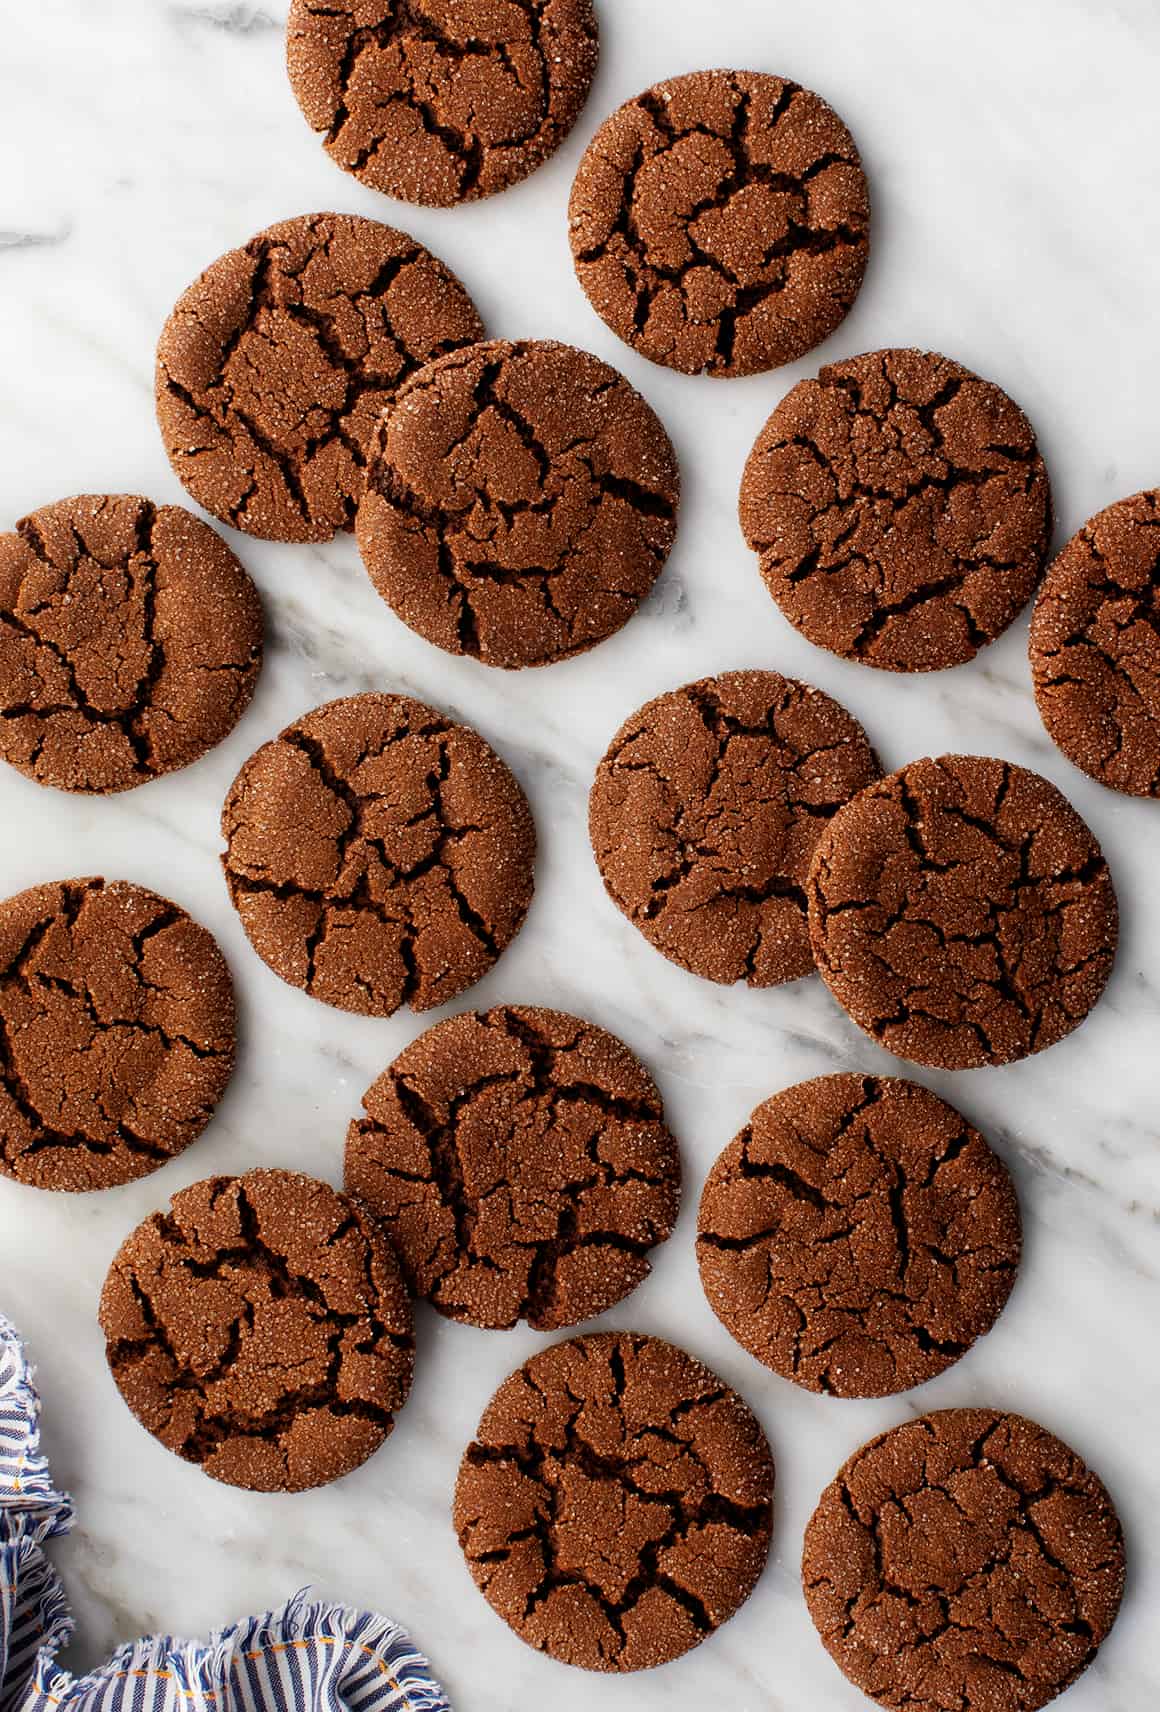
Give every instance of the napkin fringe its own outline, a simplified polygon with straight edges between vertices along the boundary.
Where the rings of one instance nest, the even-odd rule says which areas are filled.
[[[331,1679],[326,1701],[365,1712],[381,1709],[403,1712],[451,1712],[451,1708],[426,1659],[399,1625],[383,1616],[341,1604],[317,1601],[305,1587],[279,1608],[214,1631],[205,1642],[161,1633],[122,1645],[106,1664],[82,1677],[39,1670],[32,1684],[33,1696],[24,1712],[36,1712],[39,1705],[90,1700],[116,1678],[168,1681],[170,1696],[226,1706],[273,1703],[261,1680],[281,1654],[300,1650],[304,1662],[297,1675],[313,1682],[308,1698],[293,1699],[294,1667],[284,1672],[289,1707],[320,1702],[319,1678]]]

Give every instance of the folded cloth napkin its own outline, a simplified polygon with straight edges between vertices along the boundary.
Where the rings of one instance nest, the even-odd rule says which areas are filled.
[[[39,1450],[39,1399],[22,1343],[10,1323],[0,1314],[0,1712],[224,1712],[452,1712],[425,1659],[402,1629],[383,1616],[313,1601],[301,1592],[277,1611],[244,1620],[198,1643],[161,1634],[124,1645],[106,1664],[80,1678],[58,1669],[53,1661],[74,1627],[64,1590],[43,1549],[44,1541],[68,1531],[74,1518],[70,1499],[54,1489],[48,1465]]]

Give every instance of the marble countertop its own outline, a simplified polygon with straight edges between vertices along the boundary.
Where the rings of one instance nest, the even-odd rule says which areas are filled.
[[[154,1178],[75,1201],[0,1183],[0,1305],[29,1337],[45,1395],[47,1448],[80,1513],[76,1532],[53,1549],[78,1615],[77,1668],[150,1628],[196,1635],[315,1582],[327,1595],[386,1610],[413,1630],[461,1712],[658,1710],[728,1702],[736,1712],[856,1712],[868,1703],[838,1675],[813,1633],[797,1583],[802,1529],[821,1489],[845,1456],[874,1431],[936,1406],[986,1402],[1031,1413],[1074,1445],[1106,1478],[1127,1525],[1131,1581],[1120,1621],[1093,1669],[1066,1697],[1068,1712],[1137,1712],[1160,1701],[1154,1616],[1160,1601],[1160,1359],[1160,969],[1160,806],[1109,794],[1074,771],[1045,738],[1030,694],[1023,621],[967,668],[902,679],[830,658],[794,634],[765,594],[735,522],[736,487],[752,437],[789,386],[824,359],[892,343],[940,348],[1005,386],[1034,419],[1054,482],[1059,542],[1100,506],[1160,479],[1156,279],[1160,270],[1160,10],[1134,0],[602,0],[603,62],[590,106],[561,155],[515,191],[459,211],[414,210],[378,197],[332,167],[300,119],[282,68],[285,0],[41,0],[6,7],[0,71],[0,525],[72,491],[134,491],[181,502],[152,418],[152,350],[169,305],[204,264],[273,219],[327,207],[380,217],[409,229],[462,275],[495,336],[555,336],[587,346],[627,373],[664,417],[682,458],[686,496],[671,564],[634,622],[592,654],[543,671],[507,674],[443,655],[404,628],[373,592],[348,537],[320,549],[231,540],[262,586],[270,622],[268,662],[252,706],[231,738],[197,766],[107,802],[55,794],[0,768],[0,894],[73,873],[102,872],[160,887],[213,929],[235,969],[244,1027],[238,1070],[218,1116],[199,1143]],[[679,1340],[737,1385],[759,1413],[779,1461],[776,1537],[768,1569],[749,1605],[704,1648],[654,1675],[601,1681],[536,1656],[509,1633],[471,1586],[448,1520],[458,1457],[493,1386],[543,1340],[458,1328],[420,1310],[417,1385],[389,1446],[339,1485],[290,1499],[247,1495],[213,1483],[145,1435],[114,1393],[94,1316],[100,1281],[124,1233],[175,1190],[210,1173],[283,1163],[339,1180],[343,1131],[366,1085],[431,1019],[357,1020],[282,985],[248,949],[218,871],[217,811],[236,769],[253,748],[306,707],[350,691],[388,687],[414,694],[474,722],[513,764],[532,799],[542,840],[536,901],[518,942],[463,1003],[540,1002],[580,1012],[622,1034],[657,1074],[683,1151],[688,1191],[680,1226],[639,1293],[607,1319]],[[720,1328],[699,1291],[692,1242],[699,1188],[710,1162],[760,1099],[800,1078],[834,1069],[899,1070],[844,1018],[817,979],[759,994],[688,977],[648,948],[605,898],[584,833],[587,785],[611,732],[646,697],[710,671],[770,666],[819,683],[862,719],[887,766],[949,748],[1001,755],[1043,771],[1066,792],[1105,843],[1122,903],[1123,944],[1108,994],[1082,1030],[1048,1053],[1005,1070],[919,1077],[958,1104],[991,1138],[1016,1175],[1026,1223],[1026,1262],[1008,1309],[982,1345],[938,1380],[900,1399],[855,1403],[808,1395],[757,1366]],[[725,383],[686,379],[642,363],[597,321],[572,278],[564,214],[571,174],[596,120],[649,82],[712,63],[784,72],[830,97],[860,141],[875,196],[874,258],[856,310],[821,351],[779,374]]]

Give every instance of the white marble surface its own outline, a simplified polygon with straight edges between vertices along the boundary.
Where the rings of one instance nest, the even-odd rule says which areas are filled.
[[[1067,1712],[1136,1712],[1160,1700],[1154,1617],[1160,1597],[1160,1361],[1160,1114],[1156,1095],[1160,1034],[1160,806],[1115,797],[1076,774],[1045,740],[1030,694],[1021,623],[971,667],[907,681],[836,661],[793,635],[765,594],[735,524],[735,493],[746,450],[769,409],[819,358],[747,383],[687,380],[640,363],[591,314],[570,272],[564,210],[572,170],[597,118],[656,78],[718,62],[783,72],[827,94],[856,132],[873,181],[876,250],[862,298],[822,358],[892,343],[939,347],[1004,384],[1033,416],[1054,479],[1060,540],[1100,505],[1160,479],[1156,281],[1160,266],[1160,11],[1139,0],[601,0],[604,60],[591,105],[562,155],[516,191],[464,211],[414,211],[378,198],[332,167],[301,121],[282,71],[283,0],[10,0],[0,11],[0,524],[71,491],[129,490],[181,501],[153,424],[151,352],[169,304],[206,262],[272,219],[333,206],[407,226],[462,274],[495,335],[553,335],[586,345],[625,370],[664,416],[681,454],[687,494],[673,560],[642,614],[594,654],[542,672],[508,675],[444,656],[405,630],[372,592],[348,538],[319,550],[233,541],[265,590],[271,627],[268,663],[252,708],[230,740],[196,767],[108,802],[67,798],[0,769],[0,894],[46,878],[99,870],[161,887],[216,931],[237,974],[244,1031],[239,1069],[218,1117],[201,1141],[157,1176],[120,1191],[71,1201],[0,1183],[0,1304],[27,1333],[40,1366],[55,1473],[75,1492],[80,1525],[55,1551],[80,1618],[79,1667],[150,1627],[193,1633],[277,1601],[302,1582],[393,1613],[427,1648],[459,1712],[653,1708],[719,1703],[769,1712],[855,1712],[867,1702],[836,1673],[813,1634],[796,1580],[801,1532],[818,1493],[843,1457],[873,1431],[933,1406],[986,1401],[1031,1412],[1100,1468],[1124,1513],[1131,1560],[1127,1604],[1100,1661],[1066,1698]],[[210,1482],[147,1438],[118,1400],[105,1368],[93,1309],[107,1262],[129,1227],[176,1189],[208,1173],[283,1162],[338,1180],[342,1132],[366,1084],[423,1024],[349,1019],[282,985],[247,949],[218,873],[217,808],[243,757],[292,716],[329,697],[368,687],[402,688],[474,721],[512,762],[531,795],[542,838],[537,899],[521,937],[471,999],[543,1002],[579,1011],[622,1033],[658,1074],[685,1157],[686,1210],[649,1283],[610,1320],[673,1336],[719,1368],[755,1405],[779,1458],[776,1537],[768,1570],[746,1609],[698,1653],[647,1678],[599,1681],[539,1658],[511,1636],[472,1588],[448,1522],[448,1498],[459,1454],[493,1386],[541,1341],[533,1333],[485,1334],[420,1316],[418,1384],[389,1446],[338,1487],[286,1500],[243,1495]],[[804,1076],[836,1068],[897,1069],[844,1019],[817,980],[761,995],[699,983],[654,954],[605,900],[584,836],[585,790],[608,736],[644,697],[706,672],[769,665],[817,681],[861,716],[888,765],[948,748],[1000,754],[1041,769],[1068,793],[1106,844],[1123,905],[1123,946],[1108,996],[1080,1033],[1041,1057],[1000,1072],[923,1077],[984,1127],[1016,1173],[1027,1225],[1026,1265],[1007,1312],[983,1345],[939,1380],[900,1400],[851,1404],[804,1394],[758,1367],[718,1326],[699,1292],[692,1248],[696,1201],[707,1165],[761,1097]]]

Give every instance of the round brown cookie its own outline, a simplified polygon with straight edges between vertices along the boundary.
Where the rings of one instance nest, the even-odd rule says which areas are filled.
[[[285,1170],[253,1170],[241,1176],[208,1178],[174,1195],[169,1211],[151,1214],[121,1245],[105,1281],[98,1312],[113,1378],[134,1416],[168,1448],[225,1483],[258,1491],[299,1491],[333,1481],[362,1464],[385,1441],[410,1390],[414,1347],[410,1304],[394,1253],[368,1213],[321,1181]]]
[[[1124,1542],[1115,1509],[1102,1483],[1062,1441],[1028,1419],[989,1408],[943,1410],[905,1423],[868,1442],[849,1459],[823,1494],[806,1531],[801,1571],[807,1604],[822,1641],[842,1672],[878,1704],[903,1712],[1034,1712],[1059,1694],[1087,1667],[1115,1620],[1124,1584]]]
[[[442,1021],[405,1049],[368,1091],[362,1103],[368,1116],[349,1125],[344,1186],[374,1212],[397,1248],[410,1288],[450,1318],[489,1328],[509,1328],[521,1319],[541,1330],[560,1330],[601,1313],[635,1289],[651,1270],[647,1251],[670,1235],[680,1206],[680,1159],[664,1120],[661,1096],[646,1070],[620,1040],[584,1020],[552,1010],[507,1006]]]
[[[767,370],[800,357],[836,330],[860,289],[868,258],[869,196],[858,152],[846,126],[819,96],[786,80],[758,73],[717,70],[690,74],[653,87],[617,110],[598,130],[580,163],[568,210],[573,258],[580,283],[601,318],[642,356],[685,373],[736,376]]]
[[[1033,614],[1030,636],[1030,660],[1040,714],[1052,739],[1072,762],[1104,785],[1134,795],[1160,798],[1160,488],[1124,499],[1098,513],[1070,540],[1049,569]]]
[[[334,162],[376,190],[413,203],[443,207],[491,195],[523,179],[550,157],[570,131],[587,98],[598,60],[598,30],[590,0],[292,0],[287,34],[287,62],[291,84],[302,111]]]
[[[878,1397],[906,1390],[944,1371],[993,1325],[1013,1286],[1021,1252],[1021,1225],[1017,1199],[1008,1172],[984,1140],[953,1108],[917,1083],[841,1073],[801,1083],[767,1100],[714,1163],[701,1197],[697,1245],[702,1284],[711,1307],[732,1335],[764,1364],[807,1389],[845,1397]]]
[[[531,1647],[584,1669],[625,1672],[657,1666],[679,1656],[709,1636],[745,1602],[763,1569],[770,1541],[774,1467],[767,1440],[747,1404],[701,1363],[663,1340],[629,1333],[607,1333],[562,1342],[533,1357],[497,1390],[461,1463],[452,1515],[472,1576],[494,1609]]]
[[[894,1054],[935,1068],[960,1069],[1007,1063],[1050,1046],[1077,1027],[1098,1000],[1112,969],[1118,933],[1117,902],[1105,858],[1089,828],[1058,790],[1041,776],[1000,759],[953,755],[916,761],[860,793],[830,821],[815,851],[808,882],[810,934],[817,965],[832,993],[857,1024]]]
[[[213,530],[185,510],[126,495],[84,495],[47,505],[19,522],[14,533],[0,535],[0,757],[40,783],[68,790],[102,793],[123,790],[193,762],[227,735],[250,701],[262,659],[263,617],[257,591],[242,566]]]
[[[813,687],[766,671],[739,671],[689,684],[647,703],[622,726],[599,765],[590,798],[589,830],[596,860],[610,897],[655,948],[690,972],[724,984],[743,980],[763,988],[803,976],[814,969],[806,921],[805,883],[811,855],[828,817],[880,772],[860,724],[830,697]]]
[[[664,428],[644,399],[616,371],[589,354],[557,342],[496,342],[449,355],[413,376],[381,423],[356,524],[360,551],[378,592],[411,628],[446,651],[507,668],[543,665],[588,649],[622,627],[649,591],[672,547],[680,483],[675,454]]]
[[[928,671],[959,665],[996,637],[1018,616],[1035,589],[1049,549],[1052,516],[1049,482],[1031,425],[1005,392],[943,356],[906,349],[871,352],[824,368],[792,389],[773,412],[749,456],[741,487],[740,520],[749,545],[759,554],[762,578],[787,619],[810,641],[844,657],[894,671]]]
[[[331,1005],[361,1014],[389,1015],[405,1004],[420,1012],[450,1000],[485,974],[520,929],[532,895],[536,835],[526,798],[507,766],[475,731],[405,696],[370,693],[332,701],[304,715],[250,757],[230,789],[222,814],[223,866],[232,899],[255,951],[282,979]]]
[[[216,516],[256,537],[294,542],[324,541],[353,524],[372,432],[381,412],[406,376],[441,353],[482,338],[482,324],[468,295],[447,268],[412,238],[385,225],[353,216],[326,213],[294,218],[271,227],[211,264],[179,299],[161,335],[157,353],[156,398],[159,426],[174,471],[196,501]]]
[[[235,1009],[229,970],[212,936],[180,908],[149,890],[127,883],[85,878],[36,886],[0,902],[0,1173],[39,1188],[67,1191],[105,1189],[144,1176],[184,1150],[203,1131],[227,1085],[235,1056]]]

